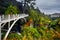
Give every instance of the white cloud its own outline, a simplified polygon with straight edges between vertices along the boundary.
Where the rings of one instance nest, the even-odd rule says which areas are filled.
[[[19,2],[20,2],[25,0],[15,0]]]
[[[38,6],[41,11],[44,12],[46,13],[44,14],[48,14],[49,12],[49,14],[57,12],[60,12],[60,1],[58,0],[36,0],[36,6]]]
[[[46,14],[51,14],[56,12],[60,12],[60,0],[36,0],[36,6],[39,7],[40,10]],[[19,2],[23,0],[17,0]]]

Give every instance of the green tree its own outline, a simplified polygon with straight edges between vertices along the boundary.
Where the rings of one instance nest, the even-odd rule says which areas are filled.
[[[5,12],[5,14],[17,14],[19,12],[16,6],[11,5],[9,6],[8,7]]]
[[[23,4],[24,2],[24,10],[25,14],[27,10],[28,13],[28,10],[31,10],[29,9],[33,7],[34,8],[33,4],[34,6],[35,4],[35,0],[24,0]],[[32,1],[33,1],[33,2],[32,3]]]

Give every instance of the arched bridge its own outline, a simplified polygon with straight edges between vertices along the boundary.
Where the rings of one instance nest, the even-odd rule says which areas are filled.
[[[9,28],[3,40],[7,40],[6,39],[10,32],[12,28],[17,21],[22,18],[26,21],[25,18],[26,17],[30,16],[27,14],[14,14],[12,15],[0,15],[0,32],[1,34],[1,28],[5,26],[4,25],[8,22],[8,26]],[[10,21],[14,21],[13,20],[15,21],[11,24],[11,27],[10,25]],[[2,24],[3,24],[3,25],[2,26]],[[0,35],[0,36],[1,36],[2,35]]]

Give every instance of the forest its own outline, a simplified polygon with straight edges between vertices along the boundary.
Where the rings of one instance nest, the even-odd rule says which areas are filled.
[[[14,0],[1,0],[0,3],[0,15],[4,14],[5,15],[12,14],[10,15],[15,14],[20,14],[24,13],[29,15],[27,18],[26,16],[27,22],[23,22],[25,21],[21,22],[21,24],[22,26],[20,34],[22,35],[18,35],[17,33],[13,32],[11,32],[8,36],[6,40],[60,40],[60,18],[58,18],[54,19],[54,20],[40,11],[38,7],[35,8],[34,5],[36,5],[35,1],[37,0],[25,0],[21,2],[18,2]],[[4,34],[1,36],[1,38],[3,40],[5,33],[6,32],[0,31]],[[19,24],[14,24],[17,25]],[[20,20],[19,21],[20,23]]]

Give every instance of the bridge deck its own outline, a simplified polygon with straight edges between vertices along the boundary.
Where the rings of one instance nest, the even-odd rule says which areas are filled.
[[[21,14],[13,15],[15,14],[11,15],[1,15],[0,18],[0,22],[1,24],[4,23],[12,21],[18,19],[23,18],[28,16],[28,14]]]

